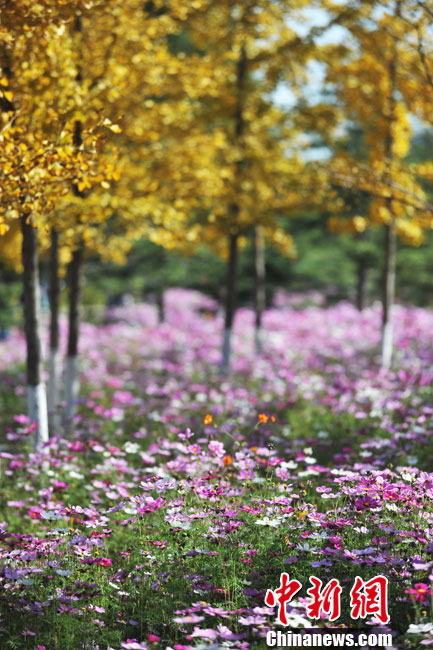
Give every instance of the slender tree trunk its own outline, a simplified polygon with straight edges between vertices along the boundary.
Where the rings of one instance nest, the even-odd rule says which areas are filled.
[[[65,374],[65,399],[66,405],[65,410],[66,426],[70,428],[76,409],[76,404],[79,394],[78,342],[79,338],[79,314],[81,293],[83,250],[83,244],[82,239],[73,253],[69,268],[69,288],[68,341]],[[76,120],[74,125],[73,142],[75,148],[80,148],[83,143],[82,135],[83,127],[81,120]],[[81,15],[76,15],[74,25],[74,31],[81,34],[83,29]],[[78,60],[77,65],[76,81],[79,86],[83,82],[81,65]],[[72,189],[77,197],[84,198],[84,194],[75,184]]]
[[[262,317],[265,307],[266,296],[265,287],[266,272],[265,269],[265,243],[263,233],[261,226],[257,226],[254,230],[254,260],[255,282],[255,352],[258,357],[263,353],[263,340]]]
[[[156,305],[157,309],[158,323],[160,324],[165,322],[165,314],[164,293],[164,289],[161,287],[156,289]]]
[[[72,259],[69,266],[69,327],[65,379],[65,384],[66,419],[69,424],[74,415],[79,392],[78,351],[79,329],[79,311],[81,294],[83,256],[83,248],[81,246],[74,251]]]
[[[28,414],[30,421],[36,425],[35,431],[34,444],[36,450],[41,450],[42,446],[49,440],[47,406],[46,390],[42,375],[41,316],[41,307],[39,277],[37,229],[33,227],[33,219],[29,218],[27,223],[27,216],[21,216],[22,244],[23,283],[24,319],[24,326],[26,342],[26,362]],[[8,79],[12,79],[13,75],[7,49],[3,48],[1,54],[2,59],[1,64],[3,72]],[[16,109],[14,103],[3,95],[0,99],[0,107],[3,112],[15,113]]]
[[[356,306],[361,313],[364,309],[366,304],[366,295],[368,275],[368,267],[366,261],[362,256],[358,261],[357,268],[357,276],[356,299]]]
[[[35,436],[35,447],[37,451],[49,439],[46,392],[45,385],[42,378],[42,360],[40,332],[41,328],[41,314],[37,240],[37,230],[31,222],[27,223],[26,217],[21,217],[21,223],[23,239],[22,244],[24,314],[24,323],[27,351],[26,365],[27,369],[27,384],[28,414],[31,422],[36,423]]]
[[[392,308],[394,303],[396,278],[396,234],[394,220],[391,223],[385,226],[385,252],[384,267],[383,290],[382,328],[381,349],[381,354],[382,366],[386,368],[390,367],[392,359],[393,336]]]
[[[235,200],[228,207],[232,231],[229,235],[229,256],[227,269],[226,292],[225,317],[222,353],[221,369],[224,374],[228,373],[230,366],[231,346],[232,330],[236,305],[236,283],[238,248],[238,235],[237,225],[240,209],[237,201],[238,195],[237,191],[240,186],[244,162],[241,158],[236,161],[235,168],[234,196]],[[237,65],[237,74],[236,78],[237,98],[234,119],[234,144],[242,148],[242,140],[244,129],[243,103],[244,99],[244,89],[247,73],[247,57],[245,47],[243,45]]]
[[[393,333],[392,310],[395,295],[396,273],[396,229],[393,208],[392,197],[387,200],[387,208],[390,215],[390,221],[385,227],[384,273],[383,284],[382,320],[381,343],[381,363],[382,367],[387,368],[391,367],[393,348]],[[395,118],[395,103],[396,75],[397,51],[395,50],[394,56],[389,63],[390,89],[388,119],[388,132],[385,149],[387,159],[391,164],[394,158],[393,147],[393,121]],[[400,10],[400,2],[397,2],[397,13],[399,16]]]
[[[50,263],[50,283],[49,290],[50,312],[50,341],[49,364],[48,397],[48,409],[50,432],[52,436],[58,434],[60,426],[59,400],[61,369],[61,365],[59,345],[59,304],[60,292],[59,269],[58,232],[53,228],[51,232]]]
[[[228,373],[230,365],[232,331],[235,311],[236,297],[236,278],[237,268],[238,246],[238,234],[229,234],[229,255],[227,267],[225,303],[225,316],[223,342],[221,368],[224,373]]]

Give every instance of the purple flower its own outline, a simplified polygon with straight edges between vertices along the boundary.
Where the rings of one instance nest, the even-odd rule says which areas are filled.
[[[202,638],[211,639],[213,640],[217,638],[218,634],[216,631],[209,628],[207,629],[202,629],[195,626],[193,631],[191,635],[193,637],[198,637]]]
[[[127,650],[148,650],[148,649],[147,645],[143,642],[139,643],[136,639],[129,639],[125,642],[122,642],[121,647],[122,649]]]
[[[174,622],[179,624],[192,623],[197,623],[205,619],[204,618],[204,617],[196,615],[195,613],[191,613],[191,614],[185,616],[181,616],[173,618]]]
[[[213,452],[217,457],[222,457],[226,454],[223,443],[213,440],[209,442],[208,447],[209,451]]]

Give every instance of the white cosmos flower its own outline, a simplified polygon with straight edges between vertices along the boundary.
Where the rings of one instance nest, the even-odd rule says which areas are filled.
[[[272,527],[276,527],[280,525],[280,519],[276,518],[271,519],[268,517],[263,517],[262,519],[258,519],[254,522],[258,525],[268,526]]]
[[[316,552],[317,548],[318,547],[310,547],[309,543],[307,542],[303,543],[298,543],[296,547],[296,549],[301,551],[308,552]]]
[[[191,523],[188,521],[183,521],[179,519],[173,519],[167,523],[171,526],[175,528],[179,528],[183,530],[189,530],[191,527]]]
[[[320,531],[319,531],[310,535],[309,538],[315,541],[322,541],[328,539],[328,534],[324,532]]]
[[[128,453],[132,454],[137,453],[140,449],[139,445],[136,443],[134,443],[129,441],[125,443],[124,448],[125,452]]]
[[[309,628],[313,626],[310,621],[302,615],[293,612],[287,614],[288,627],[293,628]],[[278,621],[276,624],[278,625]]]
[[[412,633],[416,634],[423,633],[432,632],[433,628],[433,623],[428,623],[424,624],[410,624],[410,625],[407,631],[408,634],[412,634]]]
[[[85,478],[83,474],[80,473],[73,470],[71,471],[69,471],[69,477],[75,479],[81,479]]]

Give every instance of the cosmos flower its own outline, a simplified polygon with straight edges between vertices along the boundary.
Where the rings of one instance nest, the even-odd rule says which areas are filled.
[[[413,588],[406,589],[405,592],[409,594],[411,599],[416,602],[430,602],[430,596],[433,592],[432,591],[427,584],[423,583],[416,583]]]

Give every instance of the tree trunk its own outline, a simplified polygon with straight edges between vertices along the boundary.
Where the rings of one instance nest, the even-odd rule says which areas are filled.
[[[266,294],[265,291],[265,245],[262,228],[256,225],[254,232],[254,260],[255,282],[255,352],[258,357],[263,354],[263,341],[262,316],[265,309]]]
[[[41,328],[41,311],[38,261],[37,238],[37,229],[33,227],[32,222],[27,223],[27,219],[23,216],[21,220],[22,236],[23,289],[24,307],[24,323],[27,351],[26,365],[27,369],[27,386],[28,414],[31,422],[36,424],[35,435],[35,447],[38,451],[49,439],[46,392],[45,385],[42,378],[42,361],[40,332]]]
[[[65,399],[66,405],[65,410],[66,426],[70,428],[76,409],[76,404],[79,394],[78,342],[79,338],[79,313],[81,293],[81,283],[83,252],[83,244],[82,239],[74,251],[69,267],[69,319],[68,342],[65,375]],[[82,135],[83,127],[81,120],[76,120],[74,125],[73,144],[75,148],[79,149],[83,143]],[[82,34],[82,15],[76,15],[74,25],[74,31]],[[79,60],[77,66],[76,80],[78,85],[82,84],[82,69]],[[84,198],[84,192],[80,191],[78,186],[74,184],[73,191],[77,197]],[[77,225],[81,222],[78,218]]]
[[[238,190],[241,180],[244,161],[241,157],[235,164],[234,201],[229,204],[228,209],[232,231],[229,235],[229,256],[227,270],[225,316],[221,369],[224,374],[228,373],[230,367],[231,345],[232,331],[236,302],[236,276],[237,270],[238,236],[237,225],[240,209],[238,202]],[[247,73],[247,58],[245,46],[242,46],[237,66],[236,84],[237,90],[237,98],[234,117],[234,145],[242,147],[242,140],[244,129],[243,105],[244,97],[244,89]]]
[[[79,392],[78,353],[79,327],[79,311],[81,295],[82,273],[83,251],[81,244],[74,252],[69,267],[69,325],[67,355],[66,363],[65,384],[66,419],[69,424],[74,415]]]
[[[228,373],[230,365],[232,331],[235,309],[236,299],[236,274],[237,266],[238,238],[238,234],[229,234],[229,255],[227,267],[225,303],[225,317],[221,368],[224,373]]]
[[[395,270],[396,262],[396,233],[394,220],[391,223],[385,226],[385,261],[383,283],[382,334],[381,339],[381,354],[382,366],[386,368],[390,367],[392,359],[393,337],[392,306],[393,307],[395,292],[396,274]]]
[[[164,289],[161,287],[156,290],[156,303],[157,311],[158,323],[161,324],[165,322],[165,314],[164,293]]]
[[[357,276],[356,299],[356,306],[361,313],[364,309],[366,304],[366,296],[368,273],[368,266],[366,260],[361,256],[358,261],[357,268]]]
[[[386,224],[385,229],[384,271],[383,284],[382,322],[381,339],[381,364],[383,368],[389,368],[392,360],[393,346],[393,333],[392,310],[395,295],[396,273],[396,229],[394,215],[392,198],[387,198],[387,207],[390,217],[390,221]],[[397,50],[395,49],[395,55],[389,64],[390,86],[388,121],[388,134],[386,139],[385,148],[386,157],[388,162],[392,163],[394,157],[393,148],[393,122],[395,118],[395,103]],[[397,2],[397,15],[400,11],[400,2]]]
[[[61,369],[59,345],[59,304],[60,292],[59,269],[58,234],[54,227],[51,231],[50,264],[50,283],[49,290],[50,312],[50,341],[49,364],[48,397],[48,411],[50,431],[51,436],[58,434],[60,426],[59,405],[59,400]]]

